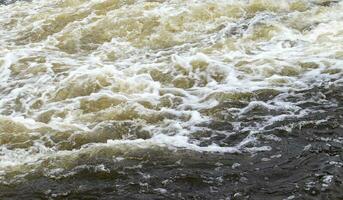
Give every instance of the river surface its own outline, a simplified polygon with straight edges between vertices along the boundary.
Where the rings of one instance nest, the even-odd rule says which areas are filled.
[[[0,0],[0,200],[21,199],[149,199],[296,200],[343,200],[343,1],[301,0],[52,0],[13,1]]]

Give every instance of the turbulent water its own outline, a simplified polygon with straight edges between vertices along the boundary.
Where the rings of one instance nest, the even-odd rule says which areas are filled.
[[[343,1],[299,0],[70,0],[34,0],[30,1],[0,1],[0,74],[0,199],[259,199],[288,200],[295,199],[343,199]]]

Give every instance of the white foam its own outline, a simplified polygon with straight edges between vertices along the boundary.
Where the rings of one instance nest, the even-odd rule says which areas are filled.
[[[151,137],[147,139],[133,139],[110,140],[98,146],[124,144],[145,148],[159,146],[175,149],[187,149],[192,151],[234,153],[245,151],[253,152],[270,150],[270,146],[261,146],[256,135],[281,121],[307,116],[312,110],[305,110],[297,106],[300,102],[292,102],[286,99],[293,91],[309,89],[316,83],[342,79],[342,72],[330,73],[324,71],[342,70],[343,26],[342,2],[325,10],[314,6],[305,12],[291,11],[289,5],[290,1],[284,0],[274,5],[271,13],[269,8],[260,13],[249,10],[249,1],[208,1],[186,1],[176,0],[150,3],[140,1],[110,10],[95,10],[101,1],[95,0],[78,3],[33,0],[0,7],[0,72],[0,115],[24,125],[34,134],[36,128],[49,128],[55,131],[70,131],[72,135],[91,131],[99,122],[94,118],[99,117],[106,122],[112,120],[112,115],[124,115],[123,120],[141,124]],[[56,145],[50,149],[38,137],[32,147],[20,149],[8,149],[6,144],[0,146],[0,168],[4,168],[46,159],[53,155],[69,155],[72,151],[58,151]],[[191,139],[193,134],[202,127],[198,125],[209,123],[214,120],[225,121],[232,124],[234,132],[245,131],[251,133],[233,146],[219,146],[214,142],[207,146],[200,146],[201,139]],[[261,109],[268,112],[281,114],[259,116],[261,121],[248,125],[243,121],[232,121],[228,118],[218,119],[217,113],[224,112],[236,119],[241,119],[245,116],[251,114],[254,109]],[[117,105],[100,106],[100,111],[87,112],[81,109],[81,101],[100,101],[104,98],[115,99],[124,103]],[[282,94],[267,100],[258,100],[253,96],[245,99],[244,94],[252,94],[261,89],[272,89]],[[219,110],[213,110],[218,106],[230,101],[248,104],[242,108],[235,107]],[[175,77],[187,79],[191,83],[189,88],[176,87]],[[262,25],[273,27],[273,33],[255,32]],[[39,122],[39,117],[48,111],[55,111],[46,122]],[[55,94],[64,89],[72,94],[57,99]],[[236,8],[246,14],[234,16],[230,8]],[[312,62],[319,66],[302,67],[299,63]],[[35,73],[33,68],[43,66],[46,71]],[[265,135],[265,139],[279,141],[272,135]],[[290,131],[293,124],[278,127]],[[19,74],[13,73],[12,68],[18,64]],[[91,142],[81,148],[91,148],[95,144]],[[155,77],[153,72],[161,73],[159,77]],[[331,84],[342,84],[337,81]],[[166,99],[171,102],[161,102]],[[309,25],[307,31],[305,25]]]

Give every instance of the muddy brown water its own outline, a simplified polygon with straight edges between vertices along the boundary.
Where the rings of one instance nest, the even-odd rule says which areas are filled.
[[[293,200],[343,200],[343,1],[304,0],[200,1],[167,0],[162,1],[107,0],[0,1],[0,81],[0,199],[154,199]]]

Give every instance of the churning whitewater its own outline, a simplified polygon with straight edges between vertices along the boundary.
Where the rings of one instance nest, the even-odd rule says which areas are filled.
[[[74,0],[34,0],[30,1],[7,1],[0,5],[0,199],[7,199],[165,199],[279,199],[342,199],[343,133],[343,1],[303,0]]]

